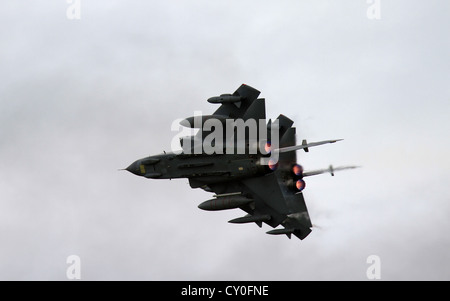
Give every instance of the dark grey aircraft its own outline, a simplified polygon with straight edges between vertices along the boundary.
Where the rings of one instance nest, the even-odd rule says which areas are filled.
[[[303,240],[311,231],[312,226],[302,192],[305,187],[304,177],[326,173],[330,173],[333,177],[335,171],[352,168],[356,166],[334,167],[312,171],[304,171],[301,165],[297,164],[296,150],[301,149],[308,153],[310,147],[340,141],[331,140],[309,143],[304,139],[301,145],[296,145],[295,128],[292,120],[281,114],[276,120],[266,122],[265,99],[259,98],[259,91],[243,83],[233,94],[225,94],[209,98],[208,102],[222,105],[211,115],[204,115],[187,118],[180,122],[181,125],[199,129],[198,134],[180,139],[182,151],[165,153],[140,159],[131,164],[126,170],[136,175],[153,179],[188,178],[191,188],[201,188],[205,191],[215,193],[213,198],[202,203],[198,207],[204,210],[222,210],[240,208],[248,214],[228,221],[235,224],[254,223],[261,227],[263,222],[274,228],[279,227],[266,233],[275,235],[286,234],[290,239],[292,234]]]

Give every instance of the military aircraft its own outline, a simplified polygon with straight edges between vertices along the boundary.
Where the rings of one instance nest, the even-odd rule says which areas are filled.
[[[192,128],[199,128],[197,134],[180,139],[181,151],[174,151],[139,159],[125,169],[136,175],[152,179],[188,178],[191,188],[201,188],[206,191],[214,193],[213,198],[198,205],[200,209],[212,211],[240,208],[248,214],[228,221],[235,224],[255,223],[260,227],[264,223],[276,229],[265,233],[275,235],[287,235],[290,239],[292,234],[301,239],[305,239],[311,231],[312,225],[302,192],[305,187],[305,177],[326,173],[330,173],[333,177],[335,171],[354,168],[357,166],[346,166],[309,171],[304,171],[302,166],[297,163],[296,150],[302,149],[308,153],[310,147],[336,142],[342,139],[328,140],[309,143],[304,139],[300,145],[296,145],[296,130],[291,119],[281,114],[276,120],[266,122],[265,99],[258,97],[261,92],[243,83],[233,94],[225,94],[209,98],[207,102],[221,105],[212,115],[203,115],[186,118],[179,124]]]

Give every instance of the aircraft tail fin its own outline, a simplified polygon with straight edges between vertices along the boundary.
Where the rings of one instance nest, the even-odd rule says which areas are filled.
[[[252,87],[245,84],[242,84],[233,94],[233,96],[240,96],[248,101],[252,102],[257,99],[260,94],[260,91]]]
[[[261,98],[263,99],[256,99],[250,106],[245,113],[242,119],[245,120],[251,119],[255,119],[258,125],[258,123],[259,119],[265,119],[266,117],[265,104],[265,99]]]

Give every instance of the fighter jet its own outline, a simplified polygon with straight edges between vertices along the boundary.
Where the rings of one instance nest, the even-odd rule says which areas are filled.
[[[225,94],[209,98],[207,102],[221,105],[212,115],[202,115],[186,118],[179,123],[183,126],[199,129],[196,135],[180,138],[181,150],[169,152],[139,159],[125,169],[136,175],[151,179],[164,179],[187,178],[192,188],[199,188],[214,194],[212,198],[199,204],[198,208],[209,211],[234,209],[239,208],[248,214],[228,221],[234,224],[255,223],[261,228],[263,223],[275,228],[265,233],[273,235],[287,235],[290,239],[292,234],[302,240],[310,234],[312,225],[303,194],[306,185],[303,178],[328,172],[333,176],[336,171],[354,168],[358,166],[329,167],[324,169],[304,171],[302,166],[297,163],[296,151],[301,149],[307,153],[311,147],[337,142],[343,139],[327,140],[309,143],[303,139],[301,144],[296,145],[296,130],[291,119],[281,114],[274,120],[266,121],[265,98],[259,98],[261,92],[243,83],[233,94]]]

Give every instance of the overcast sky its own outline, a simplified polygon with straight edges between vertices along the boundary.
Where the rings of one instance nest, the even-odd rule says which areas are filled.
[[[379,20],[368,18],[368,1],[80,1],[79,19],[73,19],[68,1],[5,0],[0,3],[0,280],[66,280],[67,256],[80,256],[82,280],[366,280],[367,256],[376,255],[381,259],[381,280],[450,280],[450,191],[448,181],[450,177],[450,62],[449,1],[381,0]],[[274,118],[283,113],[296,122],[298,138],[312,141],[345,138],[344,142],[312,148],[308,154],[298,150],[298,161],[307,170],[350,164],[363,166],[359,169],[308,178],[304,195],[313,224],[317,226],[304,241],[265,234],[271,228],[265,224],[261,230],[255,224],[235,225],[226,221],[245,214],[241,211],[204,212],[196,207],[212,195],[189,187],[187,180],[148,180],[119,170],[137,159],[169,149],[175,133],[170,128],[172,121],[202,111],[209,115],[218,107],[206,102],[208,97],[235,91],[243,82],[256,88],[266,100],[268,117]]]

